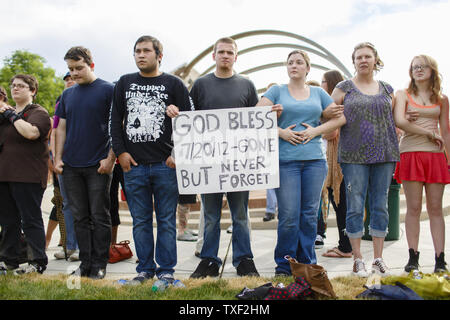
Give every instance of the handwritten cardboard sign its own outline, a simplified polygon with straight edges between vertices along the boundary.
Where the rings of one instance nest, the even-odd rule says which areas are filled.
[[[172,120],[174,148],[178,186],[180,194],[198,194],[279,188],[278,135],[276,113],[271,111],[271,106],[268,107],[236,108],[181,112],[179,116]]]

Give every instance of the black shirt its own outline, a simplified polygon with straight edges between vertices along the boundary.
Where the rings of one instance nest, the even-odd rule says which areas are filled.
[[[110,126],[113,150],[117,157],[124,152],[129,152],[138,164],[146,164],[164,161],[170,156],[173,147],[172,138],[172,125],[171,120],[166,114],[166,108],[172,104],[178,107],[180,111],[186,111],[195,110],[189,95],[188,90],[180,79],[172,75],[164,73],[156,77],[143,77],[138,73],[123,75],[115,85]]]

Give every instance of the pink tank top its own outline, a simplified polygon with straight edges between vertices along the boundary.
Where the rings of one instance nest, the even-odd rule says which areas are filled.
[[[441,109],[441,105],[435,104],[428,106],[423,106],[414,101],[410,94],[406,92],[408,97],[407,110],[411,110],[418,111],[419,115],[418,119],[413,123],[425,129],[435,131],[433,132],[439,133],[438,126]],[[402,137],[399,144],[400,153],[409,152],[432,152],[437,153],[441,152],[437,144],[433,142],[425,135],[406,133]]]

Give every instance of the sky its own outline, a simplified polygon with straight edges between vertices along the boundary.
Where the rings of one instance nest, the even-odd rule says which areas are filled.
[[[450,10],[450,0],[339,0],[310,1],[296,0],[194,0],[190,1],[178,0],[155,1],[151,0],[70,0],[64,1],[42,0],[0,0],[3,11],[2,20],[3,32],[0,38],[0,67],[4,58],[9,56],[16,50],[26,50],[40,55],[46,59],[46,66],[53,68],[60,77],[68,70],[63,58],[69,48],[79,44],[90,49],[94,58],[96,76],[112,82],[116,81],[121,75],[137,71],[132,54],[134,42],[142,35],[152,35],[159,39],[165,48],[161,69],[166,72],[170,72],[185,63],[189,62],[220,38],[254,30],[277,30],[293,33],[311,40],[328,50],[343,63],[352,75],[354,71],[351,58],[354,46],[362,41],[369,41],[375,45],[385,66],[375,77],[391,84],[395,90],[405,88],[409,80],[408,69],[413,56],[420,54],[428,54],[437,60],[443,79],[444,94],[449,92],[450,62],[449,54]],[[263,64],[285,61],[291,48],[261,50],[239,56],[234,68],[238,72]],[[306,46],[315,49],[310,44],[288,37],[263,35],[237,40],[239,50],[267,43],[286,43]],[[249,75],[258,89],[265,87],[270,83],[288,83],[285,66],[255,73]],[[209,53],[195,68],[202,72],[214,63]],[[334,65],[314,54],[310,54],[311,62],[335,69]],[[313,69],[308,76],[309,80],[320,81],[324,71]]]

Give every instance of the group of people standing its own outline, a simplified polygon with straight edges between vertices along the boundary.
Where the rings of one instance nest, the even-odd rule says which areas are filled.
[[[387,83],[373,77],[384,66],[375,47],[368,42],[357,45],[352,55],[356,76],[345,81],[337,70],[324,73],[321,88],[305,83],[312,64],[306,52],[294,49],[287,57],[288,84],[271,86],[259,99],[254,84],[249,79],[233,72],[238,52],[236,42],[230,38],[221,38],[215,43],[212,56],[216,65],[214,71],[196,80],[190,92],[179,78],[160,71],[164,48],[159,40],[151,36],[141,36],[135,43],[133,53],[138,72],[123,75],[115,85],[96,77],[92,55],[86,47],[72,47],[64,57],[75,85],[63,91],[56,114],[60,120],[55,130],[54,166],[61,179],[73,218],[81,263],[75,274],[96,279],[105,277],[111,239],[110,186],[115,163],[123,169],[128,204],[133,221],[133,234],[138,263],[133,283],[142,283],[154,277],[173,283],[177,259],[176,232],[176,213],[179,196],[175,169],[176,162],[172,155],[172,119],[182,111],[261,106],[271,106],[278,118],[280,187],[275,190],[278,204],[278,226],[275,253],[275,275],[291,275],[286,255],[308,264],[318,263],[314,247],[317,231],[317,215],[324,186],[336,211],[340,238],[338,246],[328,251],[324,256],[353,257],[353,274],[364,277],[368,274],[360,248],[364,227],[364,210],[367,197],[370,214],[369,232],[373,240],[374,258],[371,270],[385,276],[390,272],[381,255],[388,226],[387,196],[393,174],[404,186],[407,203],[406,233],[409,247],[409,259],[405,271],[419,268],[419,218],[424,187],[436,255],[435,272],[446,271],[444,256],[445,228],[442,211],[443,190],[450,179],[444,150],[450,147],[448,99],[441,91],[441,81],[436,62],[430,57],[422,55],[413,58],[410,67],[410,87],[397,92]],[[16,107],[9,106],[3,91],[0,110],[0,222],[2,229],[2,242],[7,248],[2,267],[16,268],[16,273],[44,272],[48,261],[45,252],[45,235],[40,207],[47,180],[48,142],[50,119],[47,112],[33,101],[39,87],[34,76],[18,75],[11,80],[11,91]],[[232,219],[232,263],[239,276],[259,276],[253,258],[248,221],[249,191],[226,192]],[[204,216],[203,243],[199,255],[201,261],[190,277],[218,276],[222,262],[218,255],[220,235],[220,221],[223,193],[201,194],[202,212]],[[15,261],[21,229],[31,249],[28,266],[20,269]],[[157,221],[156,241],[154,240],[153,211]],[[322,135],[327,141],[327,151],[323,147]]]

